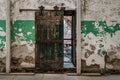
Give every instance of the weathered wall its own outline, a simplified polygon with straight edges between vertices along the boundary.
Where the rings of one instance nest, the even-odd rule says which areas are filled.
[[[5,5],[5,1],[4,0],[0,0],[0,72],[3,72],[5,67],[5,63],[6,49],[6,22],[5,17],[6,19],[5,8],[6,10]]]
[[[120,0],[82,0],[82,68],[90,70],[90,69],[97,70],[105,67],[105,63],[106,63],[107,70],[108,69],[113,69],[120,70],[120,35],[119,36],[120,32]],[[107,54],[106,58],[107,58],[105,62],[105,55],[106,54]]]
[[[12,25],[13,23],[12,28],[12,35],[11,33],[12,45],[11,49],[12,55],[12,60],[11,65],[13,66],[30,67],[34,67],[35,63],[35,29],[34,31],[35,27],[35,19],[34,21],[35,16],[35,12],[19,12],[19,9],[38,9],[38,7],[42,5],[45,6],[46,9],[54,9],[52,8],[56,5],[60,7],[63,2],[67,8],[68,9],[72,8],[73,9],[75,8],[75,4],[74,0],[12,0],[11,9],[11,13]]]
[[[82,48],[82,69],[85,70],[97,70],[105,67],[105,62],[106,64],[107,69],[113,69],[120,70],[120,35],[119,37],[120,31],[120,0],[82,0]],[[56,5],[61,6],[61,3],[64,3],[68,10],[70,8],[74,9],[76,7],[75,5],[75,1],[77,0],[11,0],[11,16],[12,24],[11,39],[12,47],[11,45],[12,59],[12,66],[32,67],[34,67],[35,55],[35,30],[34,32],[35,25],[34,16],[34,12],[19,12],[19,9],[35,9],[42,5],[46,7],[47,9],[52,7]],[[6,32],[5,17],[6,19],[5,10],[5,0],[0,0],[0,60],[2,61],[0,64],[5,64],[6,45]],[[105,54],[107,54],[106,58],[106,62],[105,59]]]

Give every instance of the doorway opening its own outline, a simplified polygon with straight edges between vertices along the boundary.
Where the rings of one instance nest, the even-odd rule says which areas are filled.
[[[64,27],[64,42],[63,40],[64,46],[64,68],[75,68],[76,66],[76,59],[75,44],[75,33],[76,35],[75,30],[76,26],[75,28],[76,25],[74,24],[76,23],[75,18],[75,11],[66,11],[65,10],[63,19],[64,23],[63,21]]]

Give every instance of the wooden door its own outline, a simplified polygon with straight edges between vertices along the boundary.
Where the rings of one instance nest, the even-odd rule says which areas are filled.
[[[63,67],[63,11],[43,11],[42,13],[44,14],[41,14],[41,12],[38,12],[35,13],[35,21],[36,27],[35,25],[36,30],[35,28],[36,36],[36,45],[35,43],[36,51],[36,69],[45,70],[49,71],[50,70],[62,69]]]

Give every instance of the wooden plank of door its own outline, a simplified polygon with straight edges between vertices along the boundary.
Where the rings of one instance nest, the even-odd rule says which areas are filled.
[[[40,24],[41,25],[41,24],[45,26],[41,26],[44,28],[42,29],[44,30],[36,28],[38,29],[37,32],[39,32],[35,34],[37,34],[37,39],[36,37],[37,41],[36,39],[37,44],[36,44],[38,48],[37,49],[37,55],[40,55],[35,57],[37,58],[36,61],[38,61],[37,64],[38,62],[37,66],[42,69],[53,69],[62,68],[63,64],[63,42],[62,44],[63,40],[63,28],[62,17],[63,16],[60,11],[58,13],[60,16],[49,16],[49,19],[52,19],[51,23],[47,22],[50,21],[47,16],[49,15],[43,16],[41,16],[37,15],[36,17],[38,16],[39,17],[37,20],[41,22],[38,22],[38,26],[37,27],[41,28]],[[54,14],[53,11],[51,12],[48,13],[50,14]],[[48,30],[52,30],[49,33],[48,35]],[[54,18],[53,20],[52,17],[54,17]],[[62,20],[59,20],[57,19],[61,19]],[[43,19],[39,19],[41,18],[42,18]],[[46,20],[46,23],[44,23],[45,22]],[[56,22],[57,20],[57,24]],[[52,45],[52,49],[51,47]],[[56,17],[56,20],[55,18]],[[42,22],[43,20],[43,23]],[[57,35],[59,36],[56,36]]]

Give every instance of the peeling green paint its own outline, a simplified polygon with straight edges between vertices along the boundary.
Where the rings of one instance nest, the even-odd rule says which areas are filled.
[[[107,55],[107,51],[103,50],[102,53],[103,55]]]
[[[96,37],[99,33],[97,29],[96,29],[93,23],[96,21],[82,21],[82,33],[84,33],[86,35],[90,33],[91,31]]]
[[[30,42],[31,41],[35,42],[35,32],[33,28],[34,25],[35,27],[35,21],[33,20],[17,20],[17,22],[16,20],[12,26],[12,29],[11,34],[12,32],[11,36],[12,36],[11,38],[13,43],[15,41],[16,39],[17,38],[18,38],[22,41],[26,41]],[[120,24],[113,25],[111,26],[107,26],[106,21],[98,21],[97,28],[95,24],[96,22],[96,21],[82,21],[82,34],[85,34],[85,36],[90,33],[94,34],[96,36],[105,36],[107,33],[110,34],[111,37],[116,34],[114,33],[120,30]],[[99,29],[100,27],[102,30],[102,31]],[[110,22],[114,22],[116,21],[112,21]]]
[[[4,47],[5,49],[6,39],[6,34],[5,36],[6,30],[6,20],[0,20],[0,48],[2,51]],[[4,35],[3,36],[3,34],[4,34]]]
[[[35,29],[34,31],[35,21],[33,20],[17,20],[17,22],[16,20],[12,26],[11,37],[12,42],[15,42],[16,38],[17,38],[21,41],[33,42],[34,44],[35,40]]]
[[[86,35],[85,36],[90,33],[94,34],[96,36],[105,36],[107,33],[110,34],[111,37],[115,35],[115,31],[116,32],[120,30],[120,24],[116,23],[115,25],[108,26],[106,22],[107,21],[98,21],[97,23],[98,23],[96,28],[95,22],[96,23],[96,21],[82,21],[82,33]],[[117,22],[115,21],[111,21],[111,23]],[[100,28],[103,30],[98,29]]]
[[[83,36],[84,34],[83,38],[87,38],[87,35],[89,35],[88,39],[91,40],[91,36],[95,42],[98,46],[98,49],[102,50],[101,54],[104,55],[106,55],[108,50],[112,49],[111,48],[110,45],[114,45],[115,47],[119,47],[120,45],[118,44],[120,44],[118,40],[117,42],[116,39],[120,40],[119,35],[117,32],[119,31],[120,33],[120,23],[119,23],[116,21],[82,21],[81,27],[82,31]],[[91,33],[94,35],[93,37],[91,34]],[[109,40],[108,39],[108,38],[111,39],[113,40]],[[108,43],[107,40],[109,41]],[[114,40],[114,44],[113,42]]]
[[[101,48],[105,46],[103,44],[99,44],[100,49]]]

